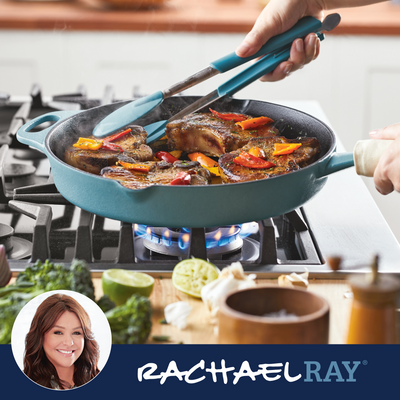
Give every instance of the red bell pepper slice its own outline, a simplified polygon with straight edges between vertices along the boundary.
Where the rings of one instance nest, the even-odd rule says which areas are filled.
[[[109,142],[113,141],[122,137],[128,133],[131,132],[131,128],[129,128],[125,130],[114,134],[106,137],[105,139],[104,137],[104,141]]]
[[[103,149],[112,151],[123,152],[123,151],[122,147],[116,144],[109,142],[105,141],[104,140],[101,148]]]
[[[241,114],[229,113],[220,113],[216,111],[209,108],[210,111],[219,118],[225,120],[237,122],[245,120],[249,117],[246,116]]]
[[[191,174],[186,172],[178,172],[176,176],[170,183],[170,185],[189,185],[191,181]]]
[[[167,162],[172,164],[176,161],[178,161],[178,158],[175,157],[168,152],[164,151],[158,151],[155,155],[158,159],[163,160]]]
[[[267,169],[272,168],[276,166],[275,164],[269,161],[264,160],[258,157],[253,156],[253,155],[243,151],[241,151],[239,155],[233,159],[233,162],[239,165],[241,165],[245,167],[256,169]]]
[[[106,137],[103,141],[102,149],[120,152],[124,152],[123,151],[122,147],[116,144],[112,143],[111,142],[118,139],[122,137],[128,133],[131,132],[131,128],[128,128],[128,129]]]

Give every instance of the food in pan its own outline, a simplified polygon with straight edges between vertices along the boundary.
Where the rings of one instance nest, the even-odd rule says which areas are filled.
[[[88,172],[99,174],[105,178],[116,180],[126,187],[132,189],[139,189],[154,185],[208,185],[214,183],[232,183],[263,179],[288,173],[304,167],[315,161],[318,157],[320,145],[318,139],[305,136],[294,139],[289,139],[281,136],[272,119],[266,116],[256,117],[243,114],[218,112],[210,109],[211,113],[196,113],[168,124],[165,138],[153,144],[151,149],[146,143],[147,134],[142,127],[132,126],[125,130],[100,140],[93,137],[81,138],[66,150],[64,159],[68,164]]]
[[[168,139],[168,146],[170,150],[174,150],[178,149],[188,153],[201,152],[209,156],[213,156],[218,157],[224,154],[238,149],[242,147],[251,139],[257,137],[266,137],[279,135],[278,131],[273,125],[273,120],[267,117],[261,121],[261,125],[249,125],[244,128],[239,124],[244,121],[255,120],[249,115],[225,113],[201,113],[191,114],[181,119],[168,123],[166,130],[166,135]]]
[[[172,164],[165,161],[154,161],[139,163],[132,159],[123,158],[118,161],[117,165],[107,167],[102,169],[101,174],[105,178],[117,180],[124,186],[131,189],[138,189],[157,184],[160,185],[208,185],[211,181],[211,173],[206,169],[200,166],[199,162],[185,161],[176,161]]]
[[[310,164],[315,160],[319,150],[319,143],[317,139],[313,138],[305,138],[289,139],[282,137],[273,137],[269,138],[259,138],[251,140],[247,145],[236,151],[225,154],[219,159],[219,165],[222,181],[226,183],[243,182],[253,180],[257,180],[284,174],[297,170]]]
[[[123,131],[108,137],[102,140],[98,139],[93,136],[85,138],[81,138],[66,150],[64,157],[65,162],[79,169],[95,174],[100,174],[101,169],[107,166],[113,165],[117,162],[119,153],[124,153],[133,157],[139,161],[148,161],[153,159],[153,152],[151,148],[146,145],[146,140],[147,134],[143,127],[137,126],[132,126]]]

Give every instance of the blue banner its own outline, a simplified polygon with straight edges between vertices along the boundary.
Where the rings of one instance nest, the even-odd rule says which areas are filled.
[[[41,387],[27,378],[15,362],[10,345],[0,345],[0,367],[1,399],[28,398],[53,399],[61,393],[64,398],[85,399],[91,398],[100,399],[153,399],[157,396],[178,399],[223,399],[225,395],[234,398],[246,398],[256,395],[266,398],[278,398],[285,399],[303,397],[307,399],[341,399],[382,397],[384,393],[397,394],[400,372],[400,345],[394,345],[165,345],[113,345],[108,361],[99,375],[85,386],[67,391],[56,391]]]

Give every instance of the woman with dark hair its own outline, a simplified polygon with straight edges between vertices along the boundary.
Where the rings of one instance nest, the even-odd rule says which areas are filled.
[[[31,379],[42,386],[60,390],[69,389],[83,385],[92,379],[100,372],[98,368],[99,347],[92,334],[90,318],[81,305],[73,298],[64,294],[54,294],[45,299],[38,307],[25,340],[24,373]]]

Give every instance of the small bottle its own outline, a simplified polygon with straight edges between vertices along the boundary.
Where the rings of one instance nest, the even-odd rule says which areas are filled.
[[[397,314],[396,307],[397,299],[400,289],[400,280],[388,275],[378,274],[378,257],[376,256],[372,265],[372,270],[371,274],[351,277],[349,283],[352,289],[354,297],[351,311],[349,328],[347,342],[349,344],[397,344],[399,341],[397,330]]]

